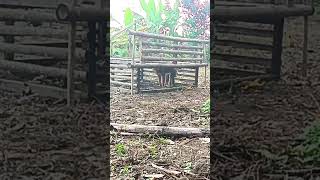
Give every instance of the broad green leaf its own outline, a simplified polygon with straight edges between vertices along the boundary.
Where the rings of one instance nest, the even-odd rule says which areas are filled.
[[[125,26],[128,26],[133,23],[134,17],[134,15],[131,9],[130,8],[126,8],[125,11],[125,15],[124,22]]]
[[[142,8],[146,13],[147,11],[147,5],[145,0],[140,0],[140,4]]]

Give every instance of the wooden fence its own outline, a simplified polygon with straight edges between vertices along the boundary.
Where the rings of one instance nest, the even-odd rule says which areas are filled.
[[[131,90],[131,93],[135,92],[139,93],[148,92],[155,92],[168,91],[180,89],[184,86],[189,86],[191,85],[198,86],[199,76],[199,68],[204,67],[206,72],[207,63],[205,50],[209,42],[208,40],[191,39],[167,36],[149,33],[128,30],[129,34],[133,37],[132,49],[136,51],[131,52],[132,57],[129,57],[125,59],[121,58],[111,58],[111,82],[112,86],[120,86],[129,90]],[[177,86],[168,88],[158,87],[157,76],[153,69],[160,67],[174,67],[179,71],[175,81]],[[172,61],[177,61],[177,64],[171,64]]]
[[[293,4],[298,2],[289,1],[281,5],[281,2],[276,2],[261,0],[233,0],[231,1],[216,1],[216,6],[212,13],[215,24],[214,26],[215,36],[212,61],[214,77],[213,85],[229,84],[231,82],[260,78],[265,79],[279,79],[281,74],[282,56],[282,47],[284,23],[284,18],[292,16],[308,16],[313,14],[314,10],[312,6],[307,4]],[[306,51],[307,40],[306,38],[305,43],[304,51]],[[307,28],[304,33],[307,34]]]
[[[59,16],[60,8],[62,5],[62,11],[72,7],[73,0],[62,1],[58,0],[9,0],[2,0],[0,3],[0,20],[2,24],[0,30],[0,36],[4,36],[4,41],[0,43],[0,52],[4,53],[0,61],[0,69],[13,71],[16,80],[0,79],[1,88],[8,90],[22,91],[26,85],[31,87],[32,91],[41,95],[59,98],[67,97],[73,94],[75,98],[85,98],[89,95],[95,95],[96,91],[96,84],[106,84],[106,69],[102,72],[98,72],[99,67],[94,60],[102,60],[105,55],[106,43],[106,33],[107,29],[106,25],[107,15],[106,7],[100,3],[104,1],[93,0],[87,1],[81,0],[77,1],[77,7],[81,8],[76,10],[81,11],[82,18],[70,14],[79,12],[67,11],[68,16],[63,18]],[[39,82],[29,78],[36,79],[40,75],[46,76]],[[95,79],[95,85],[89,83],[90,77]],[[94,61],[94,68],[90,68],[90,61]],[[99,54],[95,55],[95,48],[99,48]],[[98,32],[98,46],[95,45],[97,40],[95,38]],[[96,24],[99,24],[99,31],[96,30]],[[100,16],[105,15],[104,20]],[[77,17],[73,19],[69,19],[69,17]]]

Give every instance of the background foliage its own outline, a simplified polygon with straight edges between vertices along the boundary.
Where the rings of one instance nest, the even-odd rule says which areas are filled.
[[[137,23],[137,31],[147,32],[159,34],[161,29],[168,28],[170,29],[169,34],[171,36],[180,36],[189,38],[204,39],[209,39],[209,34],[204,32],[207,30],[208,32],[210,28],[210,5],[209,0],[202,1],[198,0],[175,0],[173,6],[169,5],[171,1],[167,0],[162,1],[160,0],[139,0],[140,5],[146,15],[145,19],[142,15],[135,12],[129,8],[125,9],[124,14],[124,27],[120,28],[111,28],[111,34],[121,31],[121,29],[125,28],[130,29],[134,29],[133,23]],[[128,39],[130,38],[124,30],[122,33],[112,38],[111,51],[111,55],[114,57],[129,57],[129,47],[130,45]],[[209,50],[207,50],[207,56],[209,60]],[[178,34],[178,30],[183,31]]]

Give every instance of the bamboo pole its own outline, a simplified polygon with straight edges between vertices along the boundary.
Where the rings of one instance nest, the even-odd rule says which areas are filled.
[[[135,125],[121,124],[111,123],[112,126],[119,131],[123,131],[131,133],[145,133],[156,134],[174,136],[188,136],[186,137],[195,136],[208,136],[210,133],[210,129],[206,128],[185,128],[177,127],[151,126],[139,125]]]
[[[156,46],[164,47],[173,48],[188,49],[201,49],[203,48],[199,46],[195,46],[181,45],[175,45],[162,43],[148,42],[143,42],[143,45]]]
[[[35,0],[1,0],[1,4],[0,5],[1,7],[18,8],[31,8],[56,9],[57,5],[57,1],[55,0],[41,0],[43,1]]]
[[[303,71],[302,73],[305,78],[307,75],[307,70],[308,58],[307,54],[308,48],[308,16],[304,16],[304,34],[303,51]]]
[[[195,42],[202,43],[200,42],[208,43],[211,41],[207,40],[191,39],[187,38],[173,37],[163,35],[159,35],[150,33],[140,32],[129,30],[129,34],[134,35],[141,37],[154,38],[158,39],[174,41],[189,42]]]
[[[141,60],[143,53],[142,49],[143,51],[143,45],[142,40],[140,37],[139,43],[140,51],[139,50],[140,58]],[[144,77],[143,78],[144,74],[144,69],[143,68],[139,69],[142,70],[139,72],[141,72],[140,76],[140,80],[142,81]],[[142,63],[144,63],[143,61]],[[138,83],[140,83],[139,81]]]
[[[97,21],[102,20],[107,21],[105,20],[109,19],[109,15],[108,10],[110,9],[104,8],[98,8],[94,6],[90,7],[86,6],[87,7],[74,7],[70,6],[67,4],[61,3],[63,4],[59,4],[56,10],[56,18],[61,21],[71,21],[73,18],[73,20],[82,21],[93,21],[91,20]]]
[[[48,47],[41,46],[27,45],[12,44],[8,43],[4,43],[0,42],[0,51],[11,53],[19,53],[24,54],[41,56],[46,57],[52,57],[60,59],[67,59],[68,57],[68,49],[64,48]],[[77,51],[75,55],[75,58],[79,60],[82,60],[84,56],[84,52],[82,51]]]
[[[66,90],[64,89],[52,86],[38,84],[26,82],[11,80],[4,79],[0,79],[0,89],[8,91],[19,92],[19,93],[26,89],[26,87],[29,87],[32,93],[35,93],[43,97],[51,97],[59,99],[60,98],[66,98]],[[79,99],[85,99],[86,95],[83,92],[79,91],[75,91],[75,97]]]
[[[7,35],[3,37],[5,38],[4,39],[6,43],[10,43],[13,44],[15,40],[15,37],[11,35]],[[5,59],[10,60],[14,60],[14,58],[15,54],[13,53],[5,53],[4,55]],[[8,21],[5,21],[5,25],[8,25],[12,27],[14,25],[14,21],[10,20],[6,20]]]
[[[40,22],[56,22],[58,21],[54,14],[55,13],[50,13],[38,12],[30,10],[12,9],[4,8],[0,8],[0,20],[3,21],[8,20],[21,21]]]
[[[140,60],[147,61],[182,61],[180,62],[187,61],[191,61],[202,60],[202,58],[195,58],[191,57],[185,58],[168,58],[156,56],[142,56],[142,59]]]
[[[196,63],[184,64],[164,64],[154,63],[152,64],[141,64],[129,65],[129,67],[133,68],[131,69],[138,68],[151,68],[164,67],[181,68],[189,68],[204,67],[209,65],[206,63],[200,64],[198,63],[194,64]]]
[[[67,39],[68,39],[68,31],[63,29],[61,31],[60,29],[44,28],[25,27],[20,27],[18,28],[14,26],[1,26],[0,29],[0,35],[5,35],[24,36],[39,36],[52,38]],[[81,37],[82,36],[78,36],[79,40]]]
[[[213,18],[217,20],[245,20],[262,21],[260,22],[269,21],[273,21],[277,19],[292,16],[305,16],[312,15],[314,12],[314,8],[310,6],[302,5],[296,5],[293,7],[289,7],[286,5],[265,5],[267,6],[255,7],[216,7],[212,12]]]
[[[304,34],[303,51],[303,65],[302,69],[303,68],[302,74],[305,78],[307,76],[307,72],[308,56],[307,52],[308,50],[308,16],[304,16]],[[307,2],[307,0],[305,0],[304,3],[305,5],[309,4]]]
[[[132,64],[134,67],[135,63],[134,59],[135,57],[135,43],[136,45],[135,40],[135,35],[133,35],[133,42],[132,57]],[[132,68],[131,71],[131,95],[133,95],[133,91],[134,77],[134,68]],[[136,23],[134,20],[134,30],[136,30]]]
[[[206,53],[205,49],[206,47],[204,43],[203,44],[203,62],[206,63]],[[204,77],[205,75],[204,83],[205,87],[207,83],[207,68],[206,66],[204,70],[205,72],[203,73],[205,73]]]
[[[75,57],[75,50],[76,46],[75,42],[76,26],[76,20],[75,22],[74,20],[70,22],[69,27],[69,33],[68,52],[68,61],[67,80],[67,104],[69,108],[72,104],[73,94],[73,65]],[[76,6],[77,2],[77,0],[72,0],[72,8],[74,8]]]
[[[8,69],[14,71],[33,74],[44,74],[48,76],[64,78],[68,77],[67,76],[67,70],[65,69],[60,68],[52,67],[45,66],[19,62],[13,61],[4,60],[0,60],[0,68],[4,69]],[[74,71],[73,76],[74,74],[74,79],[79,80],[85,81],[86,79],[86,72],[82,71]]]
[[[197,55],[201,55],[204,53],[197,51],[189,51],[173,50],[157,49],[143,49],[143,53],[161,53],[176,54],[188,54]]]

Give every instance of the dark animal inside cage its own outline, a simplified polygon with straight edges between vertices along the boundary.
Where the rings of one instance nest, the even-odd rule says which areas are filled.
[[[175,68],[171,67],[159,67],[154,69],[158,77],[159,83],[160,86],[163,87],[165,86],[172,87],[174,86],[175,78],[177,74],[177,70]],[[177,64],[177,61],[172,61],[172,64]]]

